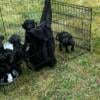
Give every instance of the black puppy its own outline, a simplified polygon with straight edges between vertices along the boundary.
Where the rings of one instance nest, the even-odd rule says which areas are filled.
[[[37,51],[36,45],[36,41],[37,42],[35,38],[34,38],[31,36],[33,35],[28,32],[33,28],[34,29],[37,25],[37,24],[34,20],[30,19],[27,19],[27,21],[26,19],[22,25],[23,29],[25,29],[25,40],[23,48],[24,56],[25,59],[24,59],[28,67],[31,68],[29,67],[34,65],[30,65],[31,63],[30,64],[30,59],[32,59],[35,63],[37,61],[35,57],[34,57]]]
[[[36,27],[37,25],[37,24],[34,20],[30,19],[26,19],[28,20],[25,20],[23,24],[22,25],[22,26],[25,30],[25,37],[24,48],[22,49],[27,50],[23,52],[25,52],[29,49],[29,45],[31,41],[30,38],[31,40],[31,36],[28,32],[29,30]]]
[[[58,33],[56,36],[56,40],[59,41],[59,50],[62,51],[63,47],[66,49],[66,52],[70,52],[69,51],[68,47],[70,46],[71,47],[71,51],[74,51],[75,42],[72,36],[72,35],[67,32],[60,32],[62,33]]]
[[[56,58],[55,60],[54,51],[54,41],[51,29],[47,27],[46,23],[44,22],[42,22],[39,26],[35,27],[34,23],[31,23],[35,21],[30,20],[26,20],[30,22],[25,23],[27,22],[25,21],[22,25],[26,32],[25,33],[25,41],[24,45],[25,49],[24,50],[27,58],[29,58],[27,62],[30,62],[35,68],[37,70],[41,69],[44,65],[46,65],[53,66],[55,62]],[[33,27],[31,29],[26,27],[30,27],[29,26]],[[31,24],[33,25],[30,25]],[[31,66],[32,68],[32,65]]]
[[[15,79],[16,78],[21,74],[21,66],[23,53],[22,55],[23,50],[22,52],[21,40],[19,36],[15,34],[13,35],[9,38],[9,41],[5,44],[7,45],[3,44],[3,48],[1,53],[0,51],[0,55],[2,55],[0,59],[0,66],[1,64],[0,69],[0,84],[7,84],[13,82]]]
[[[15,34],[13,34],[9,39],[9,41],[8,42],[12,44],[13,44],[13,49],[11,53],[10,51],[10,54],[6,57],[8,58],[9,56],[10,60],[9,58],[9,63],[8,64],[9,68],[5,76],[5,81],[7,81],[9,83],[14,81],[21,73],[21,66],[23,59],[23,50],[22,49],[23,45],[21,43],[21,39],[19,35]]]
[[[23,60],[23,54],[24,56],[23,51],[23,45],[21,43],[21,37],[19,35],[15,34],[13,35],[9,38],[9,41],[12,45],[13,43],[13,51],[12,55],[14,58],[12,60],[13,64],[14,63],[18,62],[16,63],[19,64],[19,67]]]
[[[8,77],[7,73],[9,68],[8,67],[10,63],[10,52],[11,54],[10,50],[5,50],[3,42],[4,38],[5,37],[1,35],[0,38],[0,84],[3,83],[7,82],[8,78]]]

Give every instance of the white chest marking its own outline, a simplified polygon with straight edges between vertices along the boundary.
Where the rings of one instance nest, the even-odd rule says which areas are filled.
[[[10,84],[13,80],[13,78],[11,74],[7,74],[8,78],[7,80]]]

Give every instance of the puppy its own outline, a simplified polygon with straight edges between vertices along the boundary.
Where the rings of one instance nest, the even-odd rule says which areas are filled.
[[[67,52],[74,51],[75,42],[72,36],[72,35],[67,32],[60,32],[62,33],[58,33],[56,36],[56,39],[59,43],[59,50],[62,51],[63,47],[66,49],[66,53]],[[69,51],[68,47],[70,46],[71,48],[71,50]]]
[[[25,31],[25,40],[23,49],[25,53],[29,48],[29,45],[31,41],[31,36],[28,31],[32,30],[31,29],[36,27],[37,25],[37,24],[34,20],[30,19],[27,19],[27,21],[26,19],[22,25],[22,27]]]
[[[5,47],[3,43],[4,38],[5,37],[1,35],[0,38],[0,83],[1,85],[1,82],[5,83],[7,79],[7,77],[6,76],[8,75],[6,75],[8,70],[9,57],[8,56],[9,54],[7,53],[11,53],[7,51],[9,50],[5,50]]]
[[[2,52],[0,52],[0,55],[2,55],[2,57],[0,56],[1,57],[0,60],[0,66],[1,64],[0,69],[0,84],[7,84],[12,82],[21,74],[21,70],[22,56],[22,51],[23,53],[21,45],[21,40],[20,36],[19,36],[15,34],[10,37],[8,42],[3,44],[4,43],[0,43],[3,45],[1,46],[0,47],[3,47],[2,48]],[[0,36],[1,40],[5,39],[2,37],[1,37]],[[1,51],[1,48],[0,49]]]
[[[12,35],[9,39],[9,41],[12,45],[13,43],[13,52],[12,50],[13,53],[11,55],[13,59],[12,58],[12,63],[17,64],[15,63],[20,64],[21,64],[23,60],[23,54],[24,56],[23,51],[23,45],[21,43],[21,39],[19,35],[16,34]],[[20,66],[20,65],[19,64],[19,66]]]
[[[21,39],[19,35],[15,34],[14,34],[9,38],[9,42],[12,44],[13,44],[14,47],[18,47],[21,46]]]
[[[27,59],[28,61],[26,62],[30,62],[34,66],[36,70],[40,70],[44,65],[48,65],[53,66],[55,62],[54,47],[54,40],[51,29],[48,28],[45,22],[41,23],[40,25],[35,27],[34,23],[33,25],[34,26],[30,25],[29,24],[30,20],[27,25],[26,20],[22,25],[22,26],[25,30],[25,44],[24,42],[25,50],[25,54],[29,54],[27,55],[28,59]],[[33,28],[29,29],[31,28],[26,28],[30,26]],[[30,24],[32,24],[33,20],[32,22]],[[23,27],[24,25],[25,27]],[[32,68],[32,65],[31,66]]]
[[[15,34],[11,36],[8,41],[8,44],[12,44],[13,45],[12,49],[10,48],[11,49],[7,48],[5,51],[5,54],[8,54],[6,56],[5,63],[6,63],[8,67],[6,71],[3,76],[2,81],[4,83],[10,83],[14,81],[21,73],[21,66],[23,57],[23,53],[22,48],[21,39],[19,35]]]

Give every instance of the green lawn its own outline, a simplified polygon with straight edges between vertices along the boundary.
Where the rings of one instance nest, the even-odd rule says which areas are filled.
[[[74,4],[78,4],[88,6],[93,8],[93,14],[92,33],[92,50],[91,52],[78,57],[69,61],[68,60],[63,58],[67,56],[68,55],[64,55],[64,57],[61,57],[61,53],[57,52],[56,51],[57,61],[58,61],[55,67],[51,69],[47,67],[42,70],[38,72],[33,71],[29,70],[23,63],[22,69],[23,67],[23,72],[22,74],[16,82],[7,86],[0,86],[0,100],[100,100],[100,0],[63,0],[63,1]],[[12,1],[13,3],[13,0],[2,0],[0,3]],[[20,20],[16,22],[19,23],[19,21],[23,21],[24,17],[23,19],[22,15]],[[17,20],[15,20],[16,15],[15,17],[13,17],[12,23]],[[10,19],[8,16],[9,20],[6,21],[9,21]],[[20,16],[16,16],[19,17],[21,17]],[[26,0],[22,0],[24,1]]]

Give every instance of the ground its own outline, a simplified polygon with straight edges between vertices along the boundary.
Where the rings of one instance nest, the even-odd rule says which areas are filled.
[[[92,34],[92,51],[88,53],[78,57],[69,61],[65,60],[60,58],[58,54],[56,54],[57,56],[57,61],[58,61],[55,67],[51,69],[47,67],[42,70],[38,72],[33,71],[29,70],[26,66],[23,65],[23,72],[22,74],[16,82],[7,86],[0,86],[0,100],[100,100],[100,28],[100,1],[98,0],[91,0],[91,2],[86,0],[64,0],[66,3],[66,1],[70,3],[80,4],[92,7],[93,9],[93,15]]]

